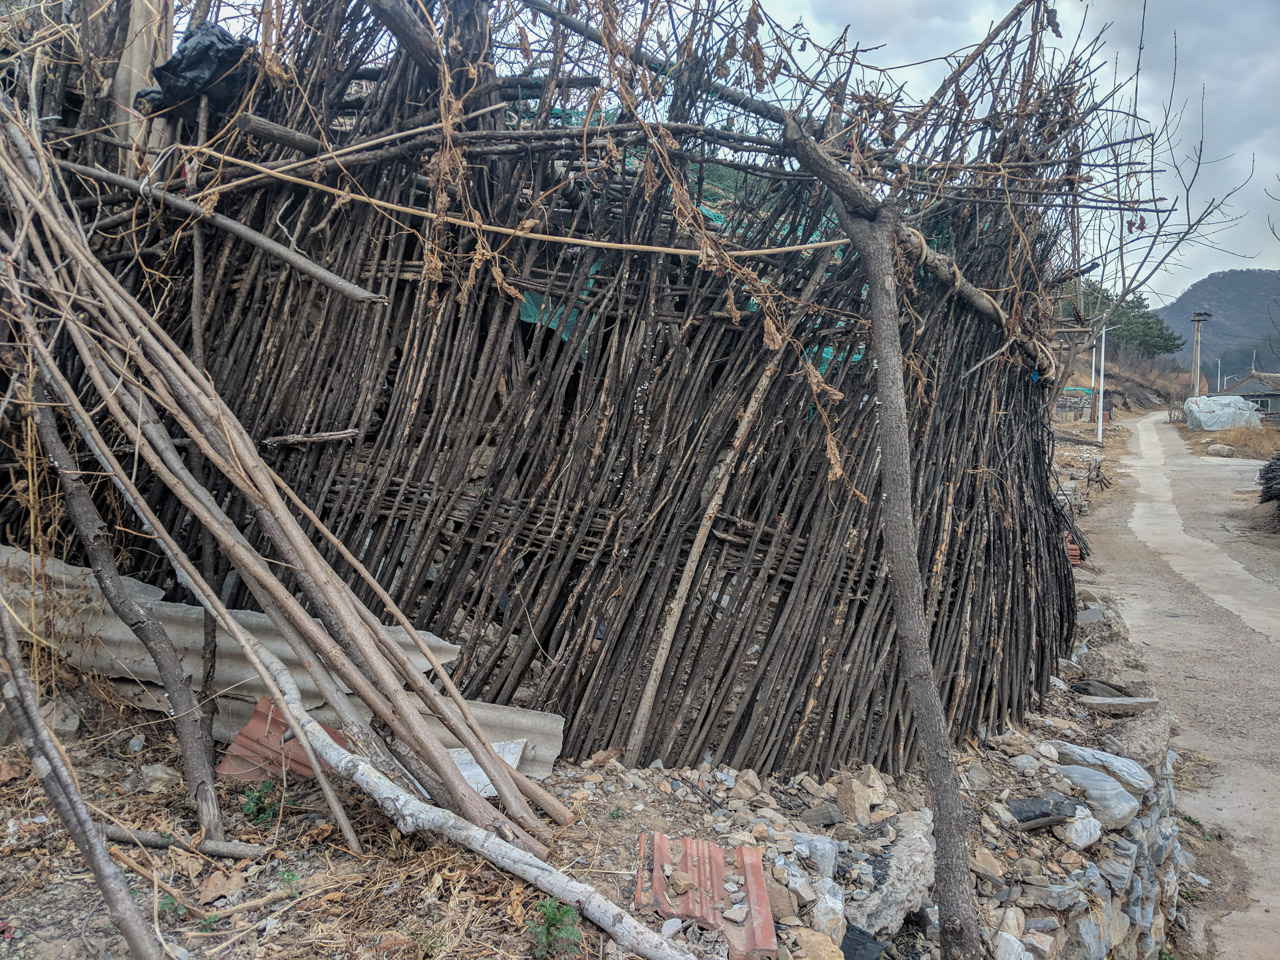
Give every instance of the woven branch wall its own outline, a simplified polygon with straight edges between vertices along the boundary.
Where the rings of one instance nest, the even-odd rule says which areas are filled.
[[[284,59],[309,66],[285,84],[264,65],[236,110],[336,144],[435,125],[435,129],[279,175],[249,175],[300,158],[295,148],[245,133],[229,116],[216,118],[196,197],[386,299],[356,305],[240,240],[203,226],[205,362],[214,383],[290,484],[420,625],[463,645],[456,674],[469,697],[547,708],[567,717],[566,754],[580,757],[624,741],[649,672],[662,676],[641,759],[691,765],[705,758],[768,771],[825,770],[861,759],[898,771],[915,750],[879,537],[877,413],[859,259],[849,245],[818,245],[838,233],[827,193],[783,162],[779,141],[724,133],[724,106],[698,74],[647,102],[669,126],[657,133],[623,110],[604,116],[599,84],[572,71],[540,82],[496,80],[479,32],[453,20],[465,42],[447,46],[457,68],[445,84],[398,54],[353,102],[354,69],[376,58],[384,37],[360,4],[317,3],[294,10],[302,25]],[[1020,714],[1047,679],[1074,621],[1073,595],[1060,514],[1049,483],[1045,384],[1028,352],[1010,348],[1012,331],[977,315],[906,256],[900,267],[917,508],[935,662],[957,737]],[[1030,295],[1055,259],[1061,225],[1028,200],[1002,207],[982,200],[1008,196],[1008,176],[987,171],[945,192],[936,183],[904,191],[929,245],[956,258],[971,282],[998,291],[1012,326],[1035,327]],[[146,205],[99,235],[100,253],[188,346],[193,228]],[[1069,163],[1068,135],[1033,118],[1048,108],[1022,91],[1023,141],[1049,182]],[[141,540],[124,544],[136,569],[162,583],[168,570]],[[182,530],[182,508],[156,485],[156,507],[169,529]],[[133,204],[75,185],[85,207]],[[723,250],[805,248],[726,261]],[[670,650],[654,668],[667,622],[675,623]],[[200,553],[199,531],[188,525],[188,551]],[[538,238],[474,228],[478,222]]]

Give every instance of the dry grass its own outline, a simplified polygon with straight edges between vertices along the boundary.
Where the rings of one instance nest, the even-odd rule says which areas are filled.
[[[1178,429],[1194,453],[1201,454],[1212,444],[1225,444],[1234,448],[1236,457],[1248,459],[1270,460],[1280,452],[1280,430],[1265,424],[1261,430],[1254,430],[1244,427],[1238,427],[1227,430],[1214,432],[1192,430],[1181,424]]]
[[[220,781],[218,788],[230,839],[272,846],[273,853],[253,861],[214,860],[185,853],[121,846],[130,859],[172,886],[179,896],[168,895],[147,876],[126,870],[125,880],[148,920],[196,956],[246,960],[265,955],[312,960],[337,956],[381,960],[529,958],[533,948],[527,925],[543,893],[438,837],[402,837],[365,798],[343,781],[336,784],[366,850],[362,857],[349,853],[325,817],[326,808],[312,781],[290,781],[282,788],[283,808],[275,822],[260,827],[241,809],[247,785]],[[0,747],[0,823],[10,824],[0,843],[0,916],[32,942],[49,944],[63,956],[90,956],[88,942],[118,943],[89,872],[36,785],[21,744]],[[87,802],[107,821],[189,837],[194,829],[194,812],[179,779],[154,787],[130,786],[143,764],[182,769],[176,741],[166,729],[118,698],[109,684],[87,678],[75,691],[85,721],[79,736],[64,743]],[[200,903],[202,887],[216,873],[237,878],[234,899],[203,903],[204,921],[184,905]],[[607,937],[589,923],[581,922],[585,957],[601,957]],[[137,732],[146,737],[142,752],[132,753],[125,744]]]
[[[1208,786],[1217,763],[1216,759],[1206,754],[1190,750],[1179,750],[1179,761],[1174,765],[1174,786],[1179,791],[1189,791],[1202,789]]]
[[[1239,427],[1217,433],[1215,442],[1225,443],[1235,448],[1237,457],[1242,457],[1263,460],[1271,460],[1280,450],[1280,430],[1270,426],[1265,426],[1260,430],[1253,430],[1243,427]]]

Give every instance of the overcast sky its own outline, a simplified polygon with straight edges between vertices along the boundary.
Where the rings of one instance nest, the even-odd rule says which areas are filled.
[[[1183,140],[1187,147],[1197,139],[1203,91],[1206,157],[1215,160],[1201,174],[1199,201],[1221,196],[1253,174],[1251,181],[1235,196],[1233,211],[1242,221],[1214,239],[1230,253],[1195,247],[1183,251],[1176,266],[1149,284],[1153,305],[1171,300],[1194,281],[1218,270],[1254,267],[1280,269],[1280,242],[1269,232],[1268,217],[1280,225],[1280,202],[1269,199],[1264,190],[1280,197],[1280,75],[1280,3],[1275,0],[1152,0],[1148,9],[1143,57],[1140,111],[1150,118],[1158,116],[1173,77],[1175,38],[1177,53],[1176,104],[1186,104]],[[883,43],[884,48],[864,58],[878,66],[916,62],[979,40],[1012,6],[1012,0],[902,0],[870,2],[851,0],[764,0],[764,7],[785,26],[801,17],[816,39],[828,39],[850,23],[850,40],[867,47]],[[1104,54],[1131,70],[1138,48],[1142,10],[1141,0],[1105,0],[1095,3],[1059,0],[1058,16],[1066,42],[1070,42],[1084,21],[1088,37],[1109,23]],[[941,68],[920,73],[929,94],[946,71]]]

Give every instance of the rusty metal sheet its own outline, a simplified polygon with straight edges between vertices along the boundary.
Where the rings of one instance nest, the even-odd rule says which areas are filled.
[[[659,832],[641,834],[639,838],[639,862],[634,906],[653,908],[668,916],[693,920],[706,929],[719,929],[728,940],[730,960],[765,960],[778,957],[778,946],[759,847],[739,847],[730,857],[738,874],[743,877],[747,918],[740,924],[726,920],[722,913],[732,905],[725,898],[725,878],[729,873],[724,850],[716,844],[692,838],[671,839]],[[682,894],[674,894],[668,883],[666,867],[688,874],[693,880],[693,888]]]

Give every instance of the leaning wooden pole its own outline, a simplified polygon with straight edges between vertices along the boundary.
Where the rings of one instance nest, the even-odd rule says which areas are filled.
[[[116,615],[129,626],[152,658],[161,677],[172,711],[172,722],[180,745],[189,791],[196,801],[199,821],[209,839],[221,842],[225,837],[215,789],[212,757],[201,735],[204,708],[197,702],[177,651],[162,623],[150,616],[124,586],[106,536],[104,524],[88,490],[80,479],[77,463],[59,435],[51,398],[47,396],[42,384],[37,381],[32,409],[41,443],[59,475],[67,514],[84,548],[104,596]]]
[[[880,469],[884,506],[881,516],[881,530],[889,568],[898,655],[902,666],[932,798],[936,847],[936,877],[933,897],[939,908],[944,960],[977,960],[982,952],[968,862],[965,813],[952,754],[950,731],[932,664],[925,611],[923,583],[919,566],[918,531],[912,496],[911,444],[906,403],[896,276],[896,253],[894,238],[897,215],[891,204],[884,204],[873,221],[858,220],[838,210],[867,268],[877,397],[880,402]]]

